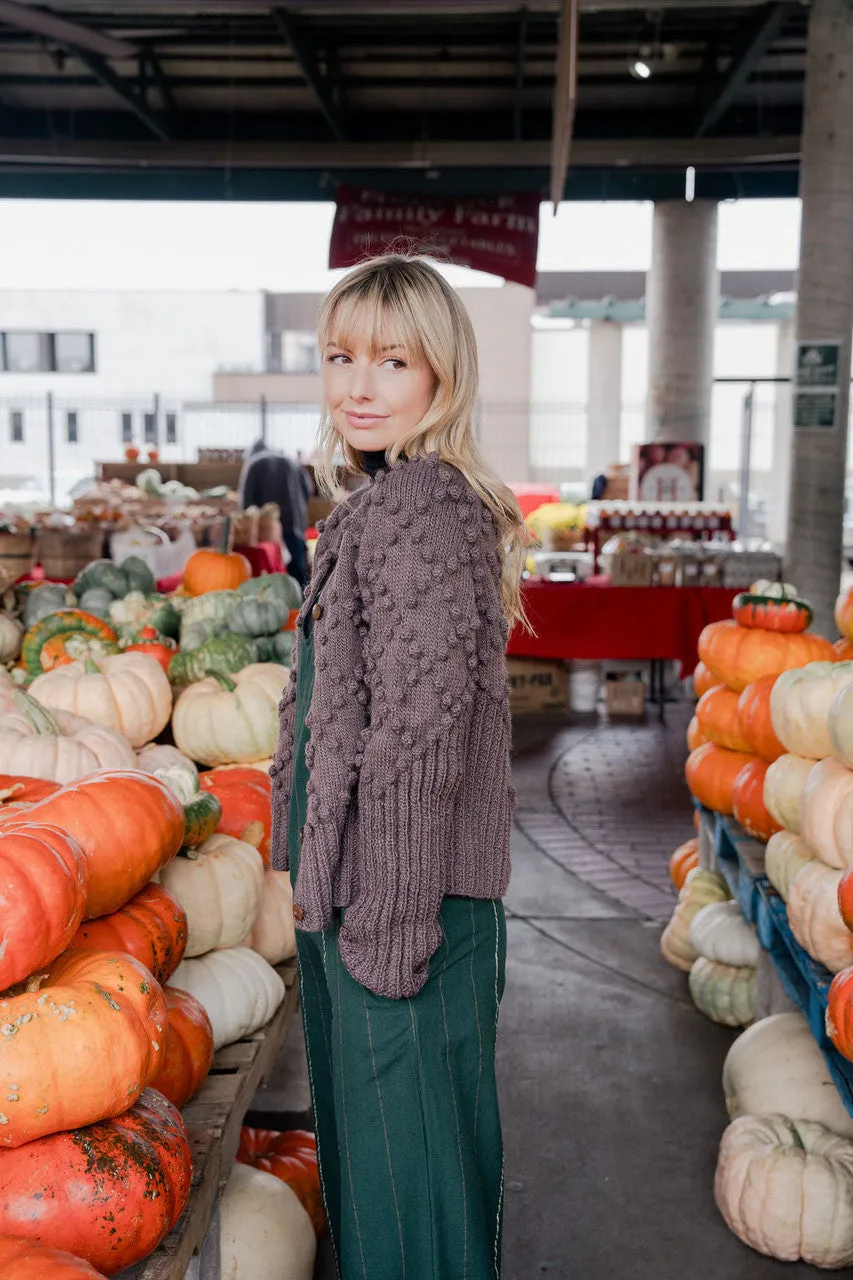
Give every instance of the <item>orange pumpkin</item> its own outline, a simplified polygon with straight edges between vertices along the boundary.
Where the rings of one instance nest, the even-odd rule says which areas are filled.
[[[819,636],[806,633],[788,634],[742,627],[732,620],[712,623],[704,629],[699,640],[699,656],[719,682],[740,693],[750,684],[768,675],[778,675],[787,670],[804,666],[813,661],[836,661],[836,656],[830,642]]]
[[[288,1184],[294,1192],[311,1218],[316,1233],[320,1237],[327,1229],[320,1186],[315,1136],[311,1133],[297,1129],[282,1133],[243,1126],[237,1157],[238,1161],[272,1174]]]
[[[849,661],[853,660],[853,643],[843,637],[834,643],[833,648],[835,655],[835,661]]]
[[[27,776],[0,774],[0,804],[11,805],[15,804],[30,803],[43,799],[60,789],[60,784],[55,782]]]
[[[754,838],[766,843],[771,836],[783,829],[771,816],[767,810],[764,801],[764,782],[769,765],[767,761],[760,759],[754,759],[743,768],[736,778],[732,793],[734,816],[743,829]]]
[[[695,798],[705,807],[723,814],[732,815],[734,806],[733,791],[735,782],[741,770],[755,759],[752,755],[728,750],[713,743],[709,743],[692,752],[687,761],[685,770],[688,787]]]
[[[700,697],[710,689],[719,683],[704,663],[700,661],[695,668],[693,675],[693,684],[696,697]]]
[[[194,1096],[209,1073],[214,1055],[213,1031],[208,1014],[198,999],[186,991],[172,987],[165,987],[165,993],[168,1010],[168,1025],[165,1054],[158,1073],[151,1082],[151,1087],[163,1094],[174,1105],[181,1108]]]
[[[850,867],[843,875],[838,887],[838,904],[841,915],[847,928],[853,931],[853,867]]]
[[[774,731],[770,712],[770,695],[778,677],[773,675],[763,677],[747,686],[740,696],[739,704],[740,720],[747,744],[747,749],[770,763],[786,754],[786,750],[777,737]]]
[[[4,1280],[105,1280],[102,1272],[97,1271],[87,1262],[66,1252],[18,1236],[2,1235],[0,1239],[0,1274]]]
[[[681,889],[689,872],[699,866],[699,843],[698,838],[691,838],[674,851],[669,860],[669,874],[672,882],[677,890]]]
[[[152,883],[147,885],[116,912],[86,922],[79,927],[71,943],[72,947],[94,951],[120,951],[136,957],[162,985],[169,979],[182,960],[186,946],[188,933],[186,912],[176,899],[161,885]]]
[[[747,752],[750,747],[741,725],[738,704],[738,695],[723,685],[717,685],[701,696],[696,708],[696,716],[707,740],[732,751]]]
[[[825,1020],[826,1031],[835,1047],[846,1058],[853,1061],[853,967],[848,967],[836,974],[829,987]]]
[[[251,844],[258,849],[266,867],[271,864],[271,780],[268,775],[252,768],[215,769],[202,773],[199,778],[199,788],[212,794],[220,801],[222,812],[216,830]]]
[[[697,716],[693,715],[687,730],[687,740],[688,750],[692,752],[710,740],[703,729]]]
[[[184,567],[183,584],[185,591],[193,597],[212,591],[236,589],[241,583],[251,578],[252,572],[250,563],[242,554],[228,550],[230,539],[230,520],[226,520],[220,549],[204,548],[192,553]]]

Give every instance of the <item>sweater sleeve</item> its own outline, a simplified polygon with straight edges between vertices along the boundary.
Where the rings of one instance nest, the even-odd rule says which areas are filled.
[[[288,683],[283,691],[279,706],[279,730],[276,750],[270,770],[272,819],[271,836],[271,858],[273,869],[280,871],[289,870],[288,827],[289,806],[293,772],[296,689],[296,656],[295,652]]]
[[[360,854],[356,887],[338,939],[342,959],[355,980],[380,995],[397,999],[415,994],[427,979],[430,959],[442,939],[438,921],[448,860],[454,856],[454,807],[464,768],[473,697],[478,619],[474,557],[472,525],[461,518],[456,503],[436,503],[415,523],[402,512],[389,531],[373,540],[364,533],[365,563],[362,586],[367,681],[370,692],[370,719],[365,732],[357,795]]]

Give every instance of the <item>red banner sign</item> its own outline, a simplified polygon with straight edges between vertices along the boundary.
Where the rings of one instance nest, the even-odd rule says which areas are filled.
[[[402,246],[471,268],[488,272],[531,288],[535,287],[540,195],[535,192],[479,198],[440,199],[344,187],[337,190],[337,208],[331,237],[329,268],[347,267]]]

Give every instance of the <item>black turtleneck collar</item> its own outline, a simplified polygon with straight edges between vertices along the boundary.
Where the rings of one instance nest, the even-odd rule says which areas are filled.
[[[372,479],[381,470],[387,469],[388,465],[386,458],[385,450],[378,450],[374,451],[361,451],[362,467],[366,475]]]

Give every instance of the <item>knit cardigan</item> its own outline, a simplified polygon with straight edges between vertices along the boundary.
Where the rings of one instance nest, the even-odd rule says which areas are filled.
[[[307,821],[301,833],[300,862],[294,895],[298,929],[318,931],[328,928],[335,909],[342,909],[339,951],[352,977],[379,995],[396,998],[414,995],[427,979],[430,958],[442,940],[438,914],[444,894],[497,899],[505,893],[510,874],[509,840],[515,794],[510,781],[510,720],[505,657],[506,625],[500,599],[501,560],[495,519],[460,473],[434,455],[396,462],[334,510],[320,531],[312,578],[301,610],[293,668],[280,706],[280,734],[273,766],[273,867],[288,869],[287,824],[293,766],[294,717],[299,630],[319,594],[323,609],[314,620],[315,684],[309,716]]]

